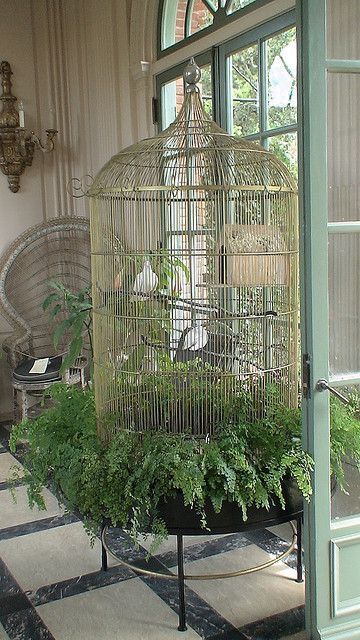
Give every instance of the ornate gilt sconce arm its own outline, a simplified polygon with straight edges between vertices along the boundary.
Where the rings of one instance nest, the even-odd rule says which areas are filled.
[[[33,133],[35,132],[31,132],[31,139],[34,144],[44,153],[50,152],[54,150],[54,139],[57,133],[57,129],[47,129],[46,132],[47,137],[45,143],[43,144],[40,138]]]
[[[7,176],[10,190],[15,193],[20,189],[20,176],[24,171],[26,166],[30,166],[32,163],[35,147],[39,148],[44,152],[51,152],[54,148],[54,141],[57,131],[56,129],[50,129],[46,130],[47,137],[44,145],[38,136],[31,132],[26,130],[24,126],[24,115],[20,118],[19,111],[16,106],[17,98],[12,95],[11,87],[12,87],[11,77],[12,73],[10,65],[7,61],[2,61],[0,67],[2,94],[0,97],[2,104],[2,110],[0,114],[0,168],[3,174]]]

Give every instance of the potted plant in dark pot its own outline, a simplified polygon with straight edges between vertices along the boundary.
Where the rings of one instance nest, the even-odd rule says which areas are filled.
[[[29,505],[45,508],[41,490],[50,482],[64,499],[69,509],[76,509],[81,515],[88,530],[94,535],[105,519],[115,525],[129,528],[134,538],[141,532],[152,531],[159,542],[167,533],[167,525],[171,529],[176,527],[178,514],[189,522],[189,529],[198,528],[229,531],[231,525],[226,521],[228,505],[236,505],[237,517],[246,522],[247,518],[263,519],[276,505],[276,509],[299,509],[299,492],[307,501],[311,495],[312,458],[302,449],[300,411],[274,405],[273,414],[251,423],[237,414],[238,420],[218,425],[216,437],[201,442],[193,436],[169,434],[161,431],[142,433],[124,430],[116,433],[111,442],[104,445],[97,435],[93,392],[59,384],[49,389],[54,404],[35,420],[28,419],[13,427],[10,442],[13,452],[20,441],[27,440],[24,461],[26,469],[24,481],[28,484]],[[349,407],[339,407],[335,401],[331,403],[332,426],[331,451],[332,472],[344,490],[343,456],[349,455],[360,466],[360,439],[356,408],[357,399],[353,396]],[[292,494],[294,481],[298,487]]]

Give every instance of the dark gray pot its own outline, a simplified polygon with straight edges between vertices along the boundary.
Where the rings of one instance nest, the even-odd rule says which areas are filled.
[[[283,489],[286,506],[283,510],[276,497],[269,509],[250,507],[247,513],[247,520],[243,520],[242,511],[235,502],[224,502],[220,512],[216,514],[209,499],[204,505],[209,533],[218,534],[237,532],[268,527],[295,519],[303,512],[303,498],[293,478],[283,481]],[[181,533],[185,535],[203,535],[207,532],[201,525],[200,518],[196,511],[189,506],[185,506],[182,493],[178,492],[175,496],[159,503],[160,516],[164,521],[170,534]]]

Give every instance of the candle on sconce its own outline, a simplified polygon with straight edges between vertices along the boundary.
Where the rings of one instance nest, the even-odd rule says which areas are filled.
[[[19,120],[19,126],[22,128],[26,127],[25,126],[25,117],[24,106],[22,101],[20,101],[18,106]]]
[[[49,128],[53,130],[56,130],[56,115],[55,110],[53,105],[50,105],[49,110],[49,122],[50,126]]]

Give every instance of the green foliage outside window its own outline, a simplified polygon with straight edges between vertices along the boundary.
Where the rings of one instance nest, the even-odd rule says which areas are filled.
[[[296,29],[292,28],[265,40],[266,54],[266,68],[267,86],[260,88],[258,79],[261,75],[258,42],[230,56],[232,85],[233,133],[238,136],[242,137],[262,132],[262,139],[269,147],[288,167],[295,178],[297,178],[297,136],[295,132],[266,137],[266,133],[274,129],[296,124],[297,119],[296,96],[296,61],[294,57],[296,38]],[[263,107],[267,114],[267,121],[261,131],[260,113],[261,91],[264,95]],[[288,53],[293,45],[293,53]]]

